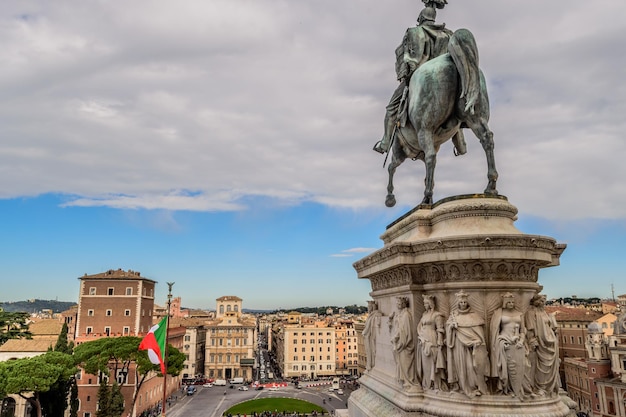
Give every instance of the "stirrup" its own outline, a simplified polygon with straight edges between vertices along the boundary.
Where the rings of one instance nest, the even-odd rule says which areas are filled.
[[[372,149],[377,152],[381,154],[383,154],[386,152],[382,147],[382,141],[378,141],[374,146]]]

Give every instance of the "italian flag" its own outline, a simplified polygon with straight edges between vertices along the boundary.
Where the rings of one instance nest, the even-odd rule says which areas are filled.
[[[152,327],[139,345],[139,350],[147,350],[148,355],[151,362],[156,365],[160,365],[161,372],[165,377],[166,373],[165,358],[167,323],[167,317],[165,317],[157,324]]]

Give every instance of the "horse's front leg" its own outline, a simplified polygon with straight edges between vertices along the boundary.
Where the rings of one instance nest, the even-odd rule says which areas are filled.
[[[498,192],[496,188],[496,183],[498,178],[498,174],[495,163],[494,146],[493,134],[488,127],[486,120],[482,119],[477,123],[470,126],[473,132],[480,141],[485,153],[487,161],[488,169],[487,175],[488,179],[488,183],[484,193],[488,195],[498,195]]]
[[[424,197],[421,204],[433,204],[434,174],[436,163],[436,154],[437,150],[434,143],[433,133],[425,130],[421,130],[418,133],[418,140],[421,148],[424,152],[425,174],[425,184]]]
[[[391,207],[395,206],[396,202],[395,197],[393,193],[394,188],[393,183],[393,178],[396,170],[399,165],[401,165],[406,158],[406,156],[403,152],[399,146],[397,146],[394,140],[392,158],[388,168],[389,177],[387,189],[387,194],[385,204],[387,207]]]

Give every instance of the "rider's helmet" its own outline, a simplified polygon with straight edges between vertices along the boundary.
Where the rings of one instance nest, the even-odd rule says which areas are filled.
[[[436,16],[436,9],[432,7],[425,7],[420,13],[417,22],[420,24],[427,21],[434,22],[435,22]]]

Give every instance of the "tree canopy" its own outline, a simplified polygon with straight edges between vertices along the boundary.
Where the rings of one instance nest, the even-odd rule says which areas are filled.
[[[39,417],[43,414],[39,397],[41,393],[49,391],[60,381],[68,381],[77,371],[72,356],[61,352],[48,352],[44,354],[29,358],[23,358],[4,362],[0,362],[0,399],[9,394],[16,394],[29,401]]]
[[[29,339],[32,338],[32,334],[29,330],[27,322],[30,315],[24,312],[10,312],[0,311],[0,346],[10,339],[21,338],[25,338]]]

